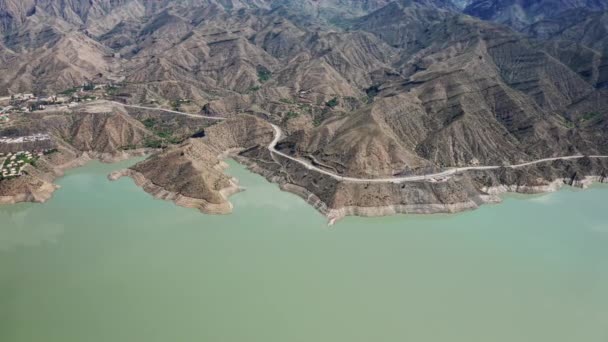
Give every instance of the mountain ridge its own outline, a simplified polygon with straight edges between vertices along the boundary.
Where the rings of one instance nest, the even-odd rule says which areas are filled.
[[[460,13],[453,3],[442,0],[367,1],[351,7],[351,1],[207,1],[153,2],[126,0],[95,3],[47,0],[35,3],[36,12],[5,23],[0,53],[4,75],[0,80],[1,96],[27,92],[50,95],[87,84],[100,85],[97,96],[127,104],[178,109],[183,106],[193,113],[232,118],[217,129],[232,137],[231,126],[242,131],[243,121],[261,127],[261,121],[280,126],[285,135],[275,147],[278,151],[343,177],[383,178],[436,173],[444,169],[481,165],[509,165],[556,156],[608,154],[608,102],[606,94],[605,40],[601,39],[606,21],[603,13],[577,8],[517,29]],[[239,147],[238,159],[264,175],[317,198],[330,209],[364,205],[366,201],[387,206],[393,201],[405,206],[431,200],[465,204],[464,209],[482,202],[484,188],[502,181],[542,187],[575,169],[583,175],[601,176],[602,161],[580,166],[581,161],[528,168],[529,175],[520,171],[488,170],[480,180],[476,174],[451,178],[436,197],[425,194],[416,199],[389,185],[375,187],[382,200],[362,185],[341,185],[323,175],[308,176],[302,166],[287,160],[276,160],[262,143],[255,146],[232,142],[228,150]],[[177,195],[184,188],[170,179],[183,170],[201,190],[211,185],[198,182],[205,169],[191,166],[203,160],[216,161],[208,153],[180,156],[182,148],[205,148],[195,139],[177,144],[134,169],[143,184],[164,184],[164,190]],[[3,0],[2,12],[28,10]],[[411,191],[430,191],[434,186],[407,185]]]

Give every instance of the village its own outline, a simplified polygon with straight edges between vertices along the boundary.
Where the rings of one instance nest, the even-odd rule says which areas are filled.
[[[103,84],[98,84],[88,83],[81,86],[65,90],[60,93],[47,96],[37,96],[32,93],[24,93],[14,94],[10,96],[0,97],[0,126],[7,124],[17,116],[37,111],[54,111],[67,110],[78,105],[79,103],[87,101],[92,101],[104,96],[105,92],[115,91],[116,87],[113,83]]]
[[[21,151],[19,152],[6,154],[6,156],[2,153],[0,153],[0,160],[2,164],[0,171],[0,179],[5,179],[9,178],[18,177],[22,175],[22,170],[25,165],[33,163],[36,159],[44,154],[44,151],[36,152],[33,153],[29,151]]]

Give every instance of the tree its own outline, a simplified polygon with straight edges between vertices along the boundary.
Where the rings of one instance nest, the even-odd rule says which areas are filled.
[[[337,97],[335,97],[326,103],[326,106],[332,108],[336,107],[339,103],[339,101]]]

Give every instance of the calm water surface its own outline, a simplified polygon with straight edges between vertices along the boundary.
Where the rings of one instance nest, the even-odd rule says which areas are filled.
[[[63,187],[45,205],[27,204],[0,207],[0,342],[132,342],[136,341],[283,342],[299,341],[336,342],[378,341],[461,342],[608,342],[608,187],[597,186],[587,191],[564,190],[554,194],[532,197],[508,196],[504,203],[457,215],[405,216],[378,218],[347,218],[329,230],[324,218],[301,200],[232,162],[230,171],[249,190],[234,196],[235,214],[227,216],[209,216],[154,199],[136,187],[130,179],[108,182],[105,175],[130,163],[107,165],[93,163],[70,172],[57,182]]]

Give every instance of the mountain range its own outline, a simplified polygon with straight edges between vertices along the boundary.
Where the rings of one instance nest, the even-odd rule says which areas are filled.
[[[120,88],[114,100],[130,104],[158,104],[166,106],[185,98],[202,114],[232,118],[247,114],[282,127],[286,135],[277,146],[280,151],[348,177],[381,177],[412,174],[458,166],[510,164],[552,156],[583,154],[608,154],[608,2],[604,0],[483,0],[471,1],[427,0],[278,0],[0,0],[0,97],[23,92],[53,94],[88,82],[117,84]],[[344,189],[320,190],[293,175],[291,181],[318,195],[320,191],[330,191],[323,199],[326,204],[344,196]],[[164,162],[157,158],[145,165],[152,168]],[[255,156],[262,161],[269,156]]]

